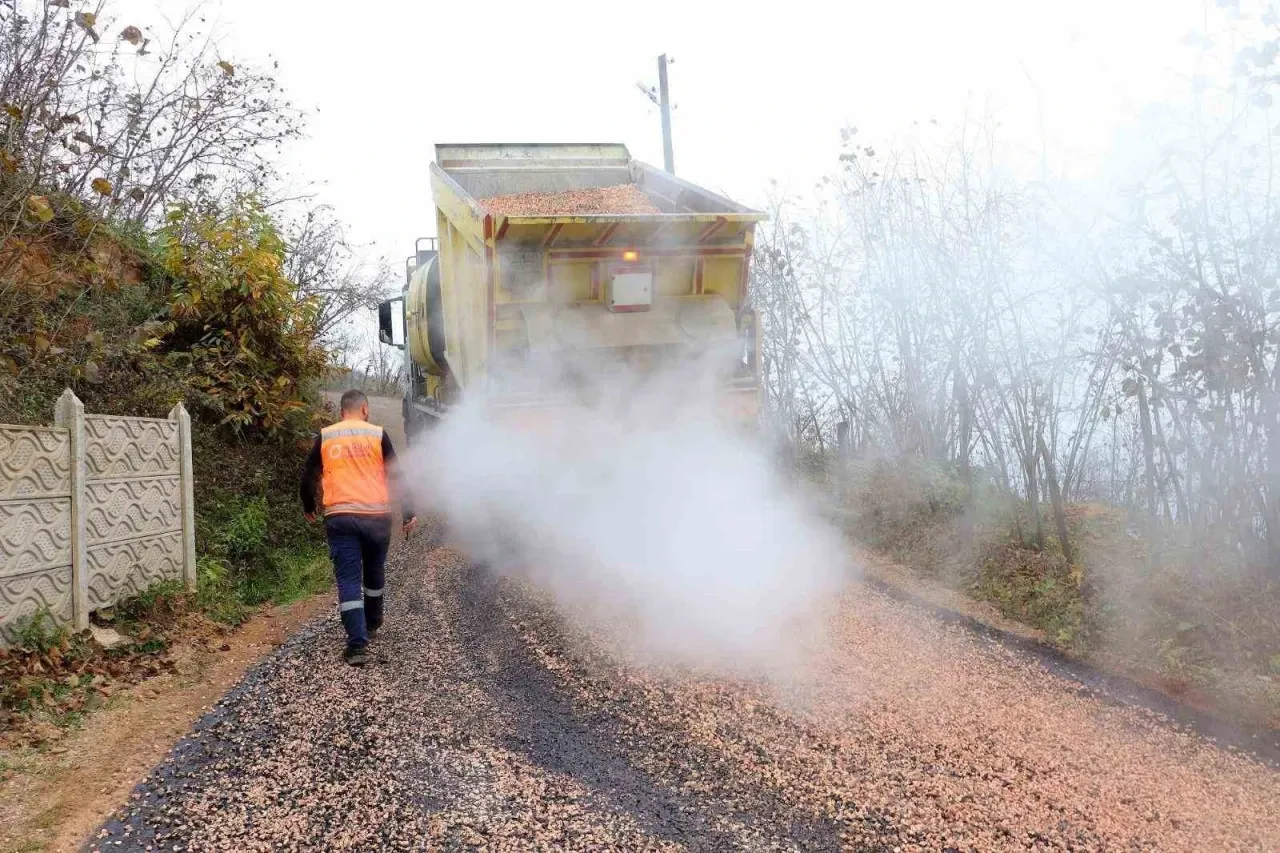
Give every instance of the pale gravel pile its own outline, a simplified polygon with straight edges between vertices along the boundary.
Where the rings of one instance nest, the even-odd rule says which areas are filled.
[[[479,203],[491,214],[506,216],[537,216],[615,214],[656,214],[662,212],[635,183],[608,187],[556,192],[532,192],[494,196],[480,199]]]
[[[811,672],[783,686],[619,663],[607,639],[568,627],[538,593],[515,581],[499,581],[426,537],[397,556],[389,584],[388,624],[378,641],[384,660],[359,672],[340,663],[341,631],[332,617],[306,629],[224,701],[148,780],[90,849],[289,850],[624,849],[683,850],[1280,850],[1280,774],[1245,756],[1224,751],[1143,711],[1113,706],[1046,672],[1035,660],[858,586],[834,607],[833,641]]]

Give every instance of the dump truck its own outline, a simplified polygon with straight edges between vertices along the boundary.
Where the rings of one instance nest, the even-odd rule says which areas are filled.
[[[610,363],[640,369],[728,353],[716,383],[716,403],[727,417],[748,426],[757,418],[760,390],[759,319],[748,303],[748,280],[755,226],[766,216],[635,159],[622,144],[437,144],[430,174],[437,237],[420,239],[407,263],[404,293],[379,305],[379,340],[405,350],[408,385],[402,408],[409,442],[470,396],[479,394],[495,416],[532,422],[564,401],[575,385],[566,379]]]

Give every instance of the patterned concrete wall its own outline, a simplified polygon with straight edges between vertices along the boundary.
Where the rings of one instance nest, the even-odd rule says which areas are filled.
[[[45,609],[58,623],[87,626],[89,613],[135,595],[161,580],[182,580],[192,589],[195,582],[194,534],[189,417],[179,405],[167,420],[86,415],[79,400],[68,390],[59,402],[55,428],[0,426],[0,642],[11,641],[18,627],[37,612]]]
[[[70,437],[67,429],[0,426],[0,627],[26,619],[45,607],[56,618],[67,623],[73,621],[72,578]]]

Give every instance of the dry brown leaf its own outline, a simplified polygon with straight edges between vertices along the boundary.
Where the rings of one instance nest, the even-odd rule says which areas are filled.
[[[120,38],[135,46],[140,45],[143,39],[142,31],[138,27],[130,25],[124,28],[121,33]]]
[[[30,195],[27,200],[27,208],[29,213],[35,218],[43,222],[50,222],[54,217],[54,212],[46,196],[36,195]]]
[[[91,182],[91,186],[95,192],[103,196],[110,196],[113,191],[112,185],[106,178],[96,178]]]
[[[228,77],[234,76],[235,68],[231,63],[224,61],[219,61],[218,66],[223,72]]]

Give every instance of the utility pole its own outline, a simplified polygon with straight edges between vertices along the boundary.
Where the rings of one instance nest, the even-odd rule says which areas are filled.
[[[674,174],[673,153],[671,130],[670,103],[667,71],[669,63],[667,55],[663,54],[658,58],[659,74],[659,92],[663,139],[664,161],[664,168],[669,174]]]
[[[674,61],[663,54],[658,58],[659,84],[657,88],[642,82],[637,83],[637,87],[654,104],[660,107],[663,139],[664,167],[668,173],[674,174],[673,151],[671,133],[671,112],[672,106],[670,102],[667,69]]]

